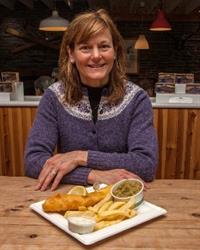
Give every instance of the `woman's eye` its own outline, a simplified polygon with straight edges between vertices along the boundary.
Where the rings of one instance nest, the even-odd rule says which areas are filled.
[[[79,48],[81,49],[80,50],[83,52],[89,52],[89,47],[87,46],[83,46]]]
[[[105,44],[100,47],[103,51],[104,51],[108,50],[110,47],[108,44]]]
[[[103,48],[109,48],[110,46],[106,44],[102,45]]]

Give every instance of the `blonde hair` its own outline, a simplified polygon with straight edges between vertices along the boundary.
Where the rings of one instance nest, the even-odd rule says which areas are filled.
[[[113,45],[115,50],[116,58],[113,65],[110,75],[108,91],[107,99],[110,104],[117,104],[123,97],[125,93],[124,84],[126,78],[125,69],[125,56],[123,40],[120,34],[112,20],[105,10],[101,9],[100,10],[87,12],[78,15],[68,26],[63,37],[61,45],[59,60],[59,68],[60,72],[59,77],[63,82],[65,86],[65,98],[68,103],[73,105],[80,101],[82,97],[81,84],[79,73],[75,65],[70,62],[68,50],[70,48],[72,51],[74,48],[76,43],[83,43],[89,40],[93,36],[104,29],[108,29],[110,31],[113,41]]]

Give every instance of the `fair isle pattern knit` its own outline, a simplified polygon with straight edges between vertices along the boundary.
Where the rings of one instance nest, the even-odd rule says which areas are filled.
[[[122,102],[118,105],[108,105],[105,99],[108,88],[103,88],[102,95],[99,106],[99,112],[97,120],[95,124],[92,119],[92,112],[89,101],[87,88],[82,85],[83,100],[73,107],[67,104],[64,99],[64,87],[61,82],[57,82],[47,89],[41,99],[25,150],[25,173],[29,176],[37,179],[46,161],[51,158],[57,147],[59,153],[65,153],[80,150],[88,151],[87,166],[78,166],[72,171],[63,177],[62,182],[65,183],[88,185],[88,176],[91,170],[98,170],[107,171],[113,169],[124,169],[138,175],[145,181],[152,181],[155,175],[157,160],[157,141],[154,127],[153,126],[153,115],[151,103],[146,92],[129,81],[126,85],[126,93]]]
[[[122,112],[127,106],[135,95],[140,89],[138,86],[130,82],[127,82],[125,90],[125,95],[122,101],[117,105],[110,105],[107,101],[105,96],[102,96],[99,106],[98,113],[98,118],[99,120],[103,120],[115,117],[116,116]],[[84,95],[81,101],[75,105],[74,106],[70,106],[65,100],[64,93],[64,88],[62,84],[63,83],[57,82],[50,86],[50,89],[54,92],[58,99],[61,104],[68,113],[75,117],[80,118],[86,120],[91,120],[92,118],[91,111],[92,113],[91,109],[88,96]]]

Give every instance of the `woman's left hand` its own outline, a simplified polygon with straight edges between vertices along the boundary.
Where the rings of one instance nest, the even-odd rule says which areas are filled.
[[[144,187],[145,191],[148,187],[146,183],[137,175],[125,169],[118,169],[104,170],[100,170],[94,169],[89,173],[88,178],[88,183],[93,184],[98,183],[102,183],[106,184],[111,185],[119,181],[124,179],[135,178],[140,180],[144,183]]]
[[[43,167],[43,168],[38,178],[38,183],[35,189],[38,190],[45,191],[49,186],[52,182],[51,191],[55,190],[63,177],[65,175],[73,170],[78,166],[86,166],[87,164],[87,155],[88,155],[87,151],[71,151],[73,152],[69,152],[61,154],[57,154],[47,160]]]

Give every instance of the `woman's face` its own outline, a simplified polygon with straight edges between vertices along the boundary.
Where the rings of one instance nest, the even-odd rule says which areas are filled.
[[[104,29],[97,34],[93,36],[87,42],[79,44],[75,44],[74,50],[69,50],[70,58],[72,63],[75,63],[77,68],[79,72],[82,83],[91,87],[100,87],[106,85],[109,79],[109,75],[113,66],[115,58],[115,51],[113,45],[112,37],[110,32],[108,29]]]

